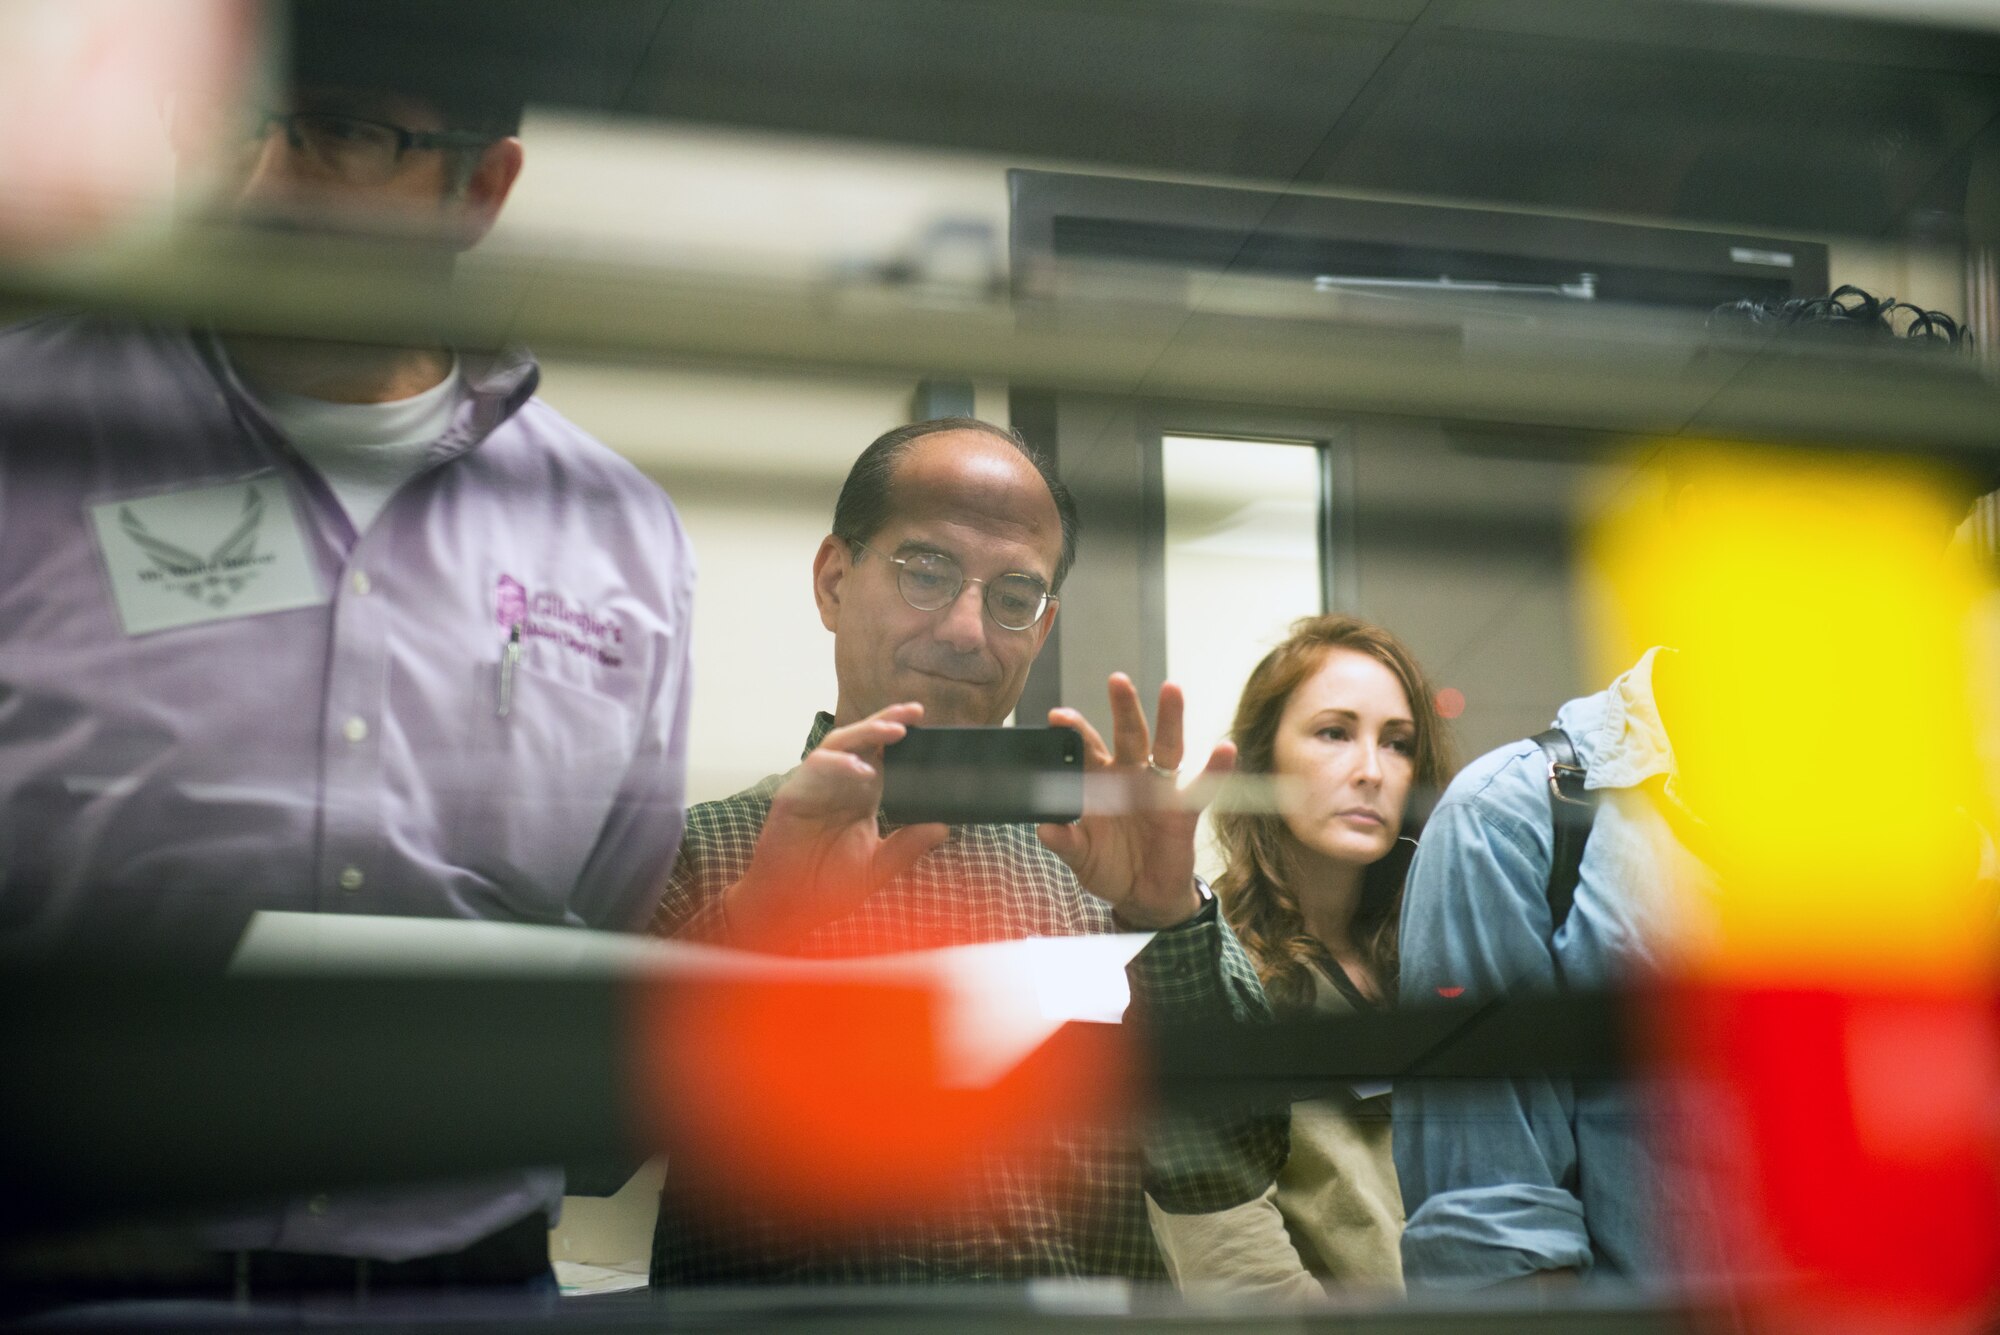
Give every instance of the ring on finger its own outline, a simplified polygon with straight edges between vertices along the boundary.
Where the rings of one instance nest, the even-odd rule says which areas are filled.
[[[1162,766],[1149,757],[1146,767],[1149,772],[1157,776],[1170,780],[1177,780],[1178,776],[1177,770]]]

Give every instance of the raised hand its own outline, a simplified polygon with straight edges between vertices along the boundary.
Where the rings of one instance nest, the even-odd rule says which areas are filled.
[[[1235,746],[1226,741],[1217,745],[1189,793],[1178,790],[1176,773],[1183,757],[1184,698],[1178,685],[1163,685],[1157,706],[1157,737],[1150,732],[1136,687],[1122,672],[1108,679],[1114,738],[1111,748],[1079,712],[1064,707],[1050,711],[1049,724],[1075,728],[1083,735],[1087,786],[1083,818],[1073,825],[1045,825],[1038,828],[1039,839],[1070,866],[1085,889],[1111,904],[1126,923],[1143,929],[1159,929],[1181,923],[1199,912],[1202,900],[1194,886],[1195,832],[1205,797],[1235,766]]]
[[[831,731],[778,788],[745,875],[724,893],[723,909],[732,943],[751,949],[788,950],[810,931],[848,915],[878,889],[946,840],[948,829],[942,824],[911,825],[882,838],[876,818],[882,791],[882,751],[923,717],[920,703],[893,705],[860,721]]]

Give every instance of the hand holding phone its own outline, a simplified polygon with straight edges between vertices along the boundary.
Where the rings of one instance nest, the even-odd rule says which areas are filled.
[[[723,893],[722,910],[732,944],[753,949],[786,950],[814,929],[852,913],[866,898],[944,841],[949,831],[942,824],[914,824],[883,837],[878,830],[876,814],[882,791],[882,752],[923,715],[921,704],[900,704],[828,733],[817,748],[779,786],[743,877]]]

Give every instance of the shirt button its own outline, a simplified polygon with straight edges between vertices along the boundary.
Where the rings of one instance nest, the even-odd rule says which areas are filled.
[[[365,596],[370,593],[372,585],[368,575],[363,571],[357,571],[352,574],[350,583],[353,591],[357,596]]]
[[[343,734],[347,740],[353,743],[359,743],[366,739],[369,729],[366,721],[357,715],[345,721],[342,727]]]
[[[307,1209],[312,1215],[319,1216],[324,1215],[328,1210],[330,1203],[329,1197],[324,1194],[318,1194],[311,1197],[307,1203]]]
[[[341,889],[352,892],[360,889],[364,881],[364,875],[360,869],[350,865],[339,872],[338,883]]]

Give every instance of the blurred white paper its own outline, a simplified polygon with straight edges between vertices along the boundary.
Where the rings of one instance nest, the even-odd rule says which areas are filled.
[[[551,1264],[556,1277],[561,1295],[566,1298],[623,1292],[645,1288],[649,1282],[648,1265],[643,1261],[625,1265],[612,1266],[554,1259]]]
[[[1069,1021],[1121,1022],[1131,998],[1125,966],[1152,937],[1144,933],[1027,939],[951,948],[902,957],[933,970],[946,995],[941,1057],[948,1084],[982,1087],[998,1080]]]
[[[1013,940],[854,960],[814,961],[576,928],[444,919],[262,911],[253,917],[231,960],[230,972],[241,975],[306,974],[420,974],[543,977],[612,977],[678,973],[776,979],[838,979],[934,986],[941,996],[940,1075],[948,1085],[970,1088],[994,1083],[1069,1021],[1120,1022],[1131,999],[1125,966],[1152,938],[1146,933]]]

